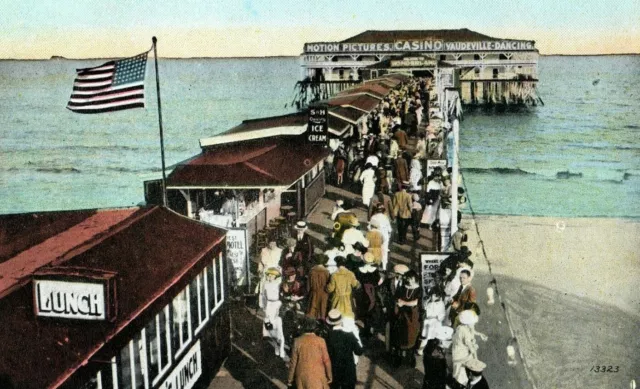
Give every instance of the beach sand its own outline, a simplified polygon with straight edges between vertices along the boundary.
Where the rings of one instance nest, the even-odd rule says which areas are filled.
[[[499,216],[478,216],[475,223],[469,223],[469,246],[479,274],[490,272],[496,280],[499,293],[507,311],[511,326],[531,377],[537,388],[628,388],[631,380],[640,381],[640,296],[636,285],[640,284],[640,262],[639,249],[640,223],[630,220],[587,218],[566,218]],[[488,262],[484,260],[476,229],[476,223],[485,246]],[[595,372],[594,366],[604,366],[613,372]],[[488,286],[475,284],[478,289]],[[470,220],[470,215],[465,215],[465,219]]]

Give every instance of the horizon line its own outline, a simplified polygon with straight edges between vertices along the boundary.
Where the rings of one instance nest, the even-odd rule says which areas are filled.
[[[157,58],[161,59],[253,59],[276,58],[296,58],[301,55],[268,55],[266,56],[205,56],[183,57],[161,56]],[[126,57],[97,57],[73,58],[56,55],[46,58],[15,58],[11,57],[5,58],[0,58],[0,61],[31,61],[62,60],[116,60]],[[627,56],[640,55],[640,52],[624,52],[620,53],[601,53],[579,54],[565,54],[561,53],[539,54],[541,57],[552,56],[621,56]]]

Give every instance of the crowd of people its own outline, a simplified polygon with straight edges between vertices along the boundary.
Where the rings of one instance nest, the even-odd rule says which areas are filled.
[[[487,340],[487,336],[475,330],[480,311],[472,284],[473,268],[463,226],[458,229],[446,250],[451,253],[426,285],[419,271],[420,265],[407,258],[407,264],[390,262],[389,253],[392,244],[407,245],[407,232],[411,229],[413,241],[418,241],[422,227],[439,233],[440,211],[451,207],[451,173],[445,165],[426,171],[425,159],[443,159],[447,129],[442,126],[424,126],[429,119],[429,80],[411,79],[386,97],[348,144],[340,144],[327,167],[331,182],[359,191],[362,200],[358,205],[346,199],[337,200],[329,218],[332,229],[321,250],[308,233],[307,222],[299,221],[282,249],[274,241],[262,250],[258,269],[261,276],[259,304],[264,313],[263,335],[272,344],[276,355],[289,362],[289,384],[298,388],[355,388],[358,357],[380,336],[384,337],[389,362],[396,367],[403,365],[416,366],[416,355],[424,355],[424,388],[488,388],[482,373],[485,364],[478,359],[476,337]],[[356,207],[365,208],[367,221],[358,219]],[[416,148],[409,148],[410,137],[417,137]],[[464,192],[458,191],[459,204],[464,204]],[[461,215],[456,215],[454,222],[460,223]]]

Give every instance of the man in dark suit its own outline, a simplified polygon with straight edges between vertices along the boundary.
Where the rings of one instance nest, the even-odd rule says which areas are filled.
[[[450,316],[451,324],[454,329],[457,326],[456,319],[459,313],[463,311],[466,305],[476,302],[476,292],[474,288],[471,284],[472,275],[470,270],[464,269],[460,271],[460,276],[461,285],[455,296],[454,294],[450,312]]]
[[[334,328],[328,333],[327,345],[328,353],[331,361],[333,377],[331,385],[331,389],[354,389],[357,380],[354,355],[362,355],[363,349],[360,343],[353,333],[344,331],[342,325],[342,317],[341,312],[337,309],[332,309],[328,314],[326,322]]]

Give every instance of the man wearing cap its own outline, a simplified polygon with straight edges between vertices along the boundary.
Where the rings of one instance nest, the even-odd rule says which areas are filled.
[[[309,293],[309,301],[307,313],[307,316],[322,320],[324,320],[327,311],[328,299],[329,295],[326,291],[326,287],[328,283],[330,276],[329,272],[325,266],[328,258],[325,254],[315,254],[315,265],[310,272],[308,285]]]
[[[394,206],[393,209],[393,215],[397,222],[398,236],[398,243],[405,244],[407,229],[411,221],[412,215],[412,200],[411,196],[407,191],[407,187],[411,184],[406,181],[402,183],[402,189],[395,193],[393,201]]]
[[[481,361],[477,359],[471,359],[464,364],[469,380],[466,389],[489,389],[488,383],[482,373],[486,366],[486,364]]]
[[[331,389],[354,389],[357,380],[356,367],[354,360],[354,355],[362,355],[363,349],[360,343],[354,334],[343,330],[343,320],[341,312],[337,309],[332,309],[328,315],[326,321],[332,328],[328,335],[327,344],[328,353],[332,364],[333,381],[331,385]]]

